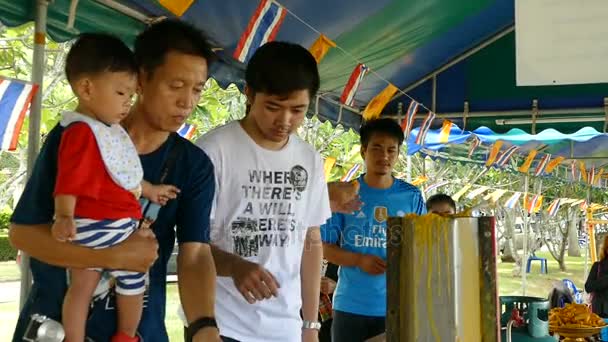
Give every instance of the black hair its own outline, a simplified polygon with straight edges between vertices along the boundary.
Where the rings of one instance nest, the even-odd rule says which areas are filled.
[[[441,194],[436,194],[428,198],[426,202],[426,206],[427,210],[430,210],[434,205],[443,203],[448,204],[455,212],[456,210],[456,205],[455,201],[448,195],[439,193]]]
[[[176,19],[167,19],[151,25],[138,35],[135,42],[135,56],[138,66],[144,71],[152,75],[156,69],[164,63],[166,55],[170,52],[176,52],[201,57],[205,59],[208,67],[217,58],[212,49],[212,46],[204,32],[190,24]]]
[[[66,76],[68,81],[72,82],[85,75],[95,74],[103,72],[122,72],[137,73],[137,65],[132,51],[118,38],[111,35],[100,33],[83,33],[78,38],[69,51],[67,55],[65,69]]]
[[[399,124],[395,120],[388,118],[383,118],[381,119],[376,119],[368,121],[363,124],[360,129],[360,142],[363,147],[367,147],[368,144],[373,134],[383,134],[391,136],[395,138],[398,142],[398,146],[401,146],[404,140],[404,135]]]
[[[246,82],[248,87],[254,94],[260,92],[272,95],[284,96],[299,90],[308,90],[311,99],[315,96],[320,86],[320,78],[316,61],[310,52],[302,46],[292,43],[276,42],[270,42],[258,48],[250,60],[246,69]]]

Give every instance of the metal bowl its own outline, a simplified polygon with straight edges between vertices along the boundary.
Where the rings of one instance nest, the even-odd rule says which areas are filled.
[[[585,338],[593,336],[599,334],[601,330],[605,328],[605,326],[597,327],[582,328],[572,327],[565,327],[563,326],[559,327],[553,326],[549,326],[549,330],[560,335],[561,336],[567,338],[563,341],[568,342],[577,341],[585,341]]]

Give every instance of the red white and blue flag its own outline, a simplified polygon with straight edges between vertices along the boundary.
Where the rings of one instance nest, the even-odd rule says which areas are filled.
[[[576,161],[572,161],[571,164],[571,177],[573,182],[574,182],[578,181],[577,172]]]
[[[418,145],[423,145],[427,134],[436,115],[432,112],[429,112],[425,119],[424,120],[422,125],[420,128],[417,136],[415,142]]]
[[[518,146],[513,145],[503,152],[497,160],[495,163],[501,167],[505,166],[506,164],[510,159],[513,155],[519,148]]]
[[[405,135],[406,142],[409,138],[410,133],[413,127],[414,122],[418,109],[419,105],[417,101],[412,100],[409,106],[404,119],[402,122],[401,127]]]
[[[179,129],[178,131],[177,131],[179,135],[187,139],[191,139],[193,136],[196,130],[196,126],[192,124],[184,123]]]
[[[37,85],[15,80],[0,79],[0,143],[1,141],[0,149],[3,150],[13,151],[17,148],[19,135],[26,115],[28,111],[33,98],[38,89]]]
[[[468,158],[471,158],[476,149],[480,146],[481,142],[481,141],[478,137],[474,136],[473,139],[473,140],[469,149],[468,156]]]
[[[557,213],[561,205],[561,199],[555,199],[550,205],[548,209],[547,210],[549,215],[551,216],[555,216]]]
[[[245,63],[249,61],[254,52],[261,46],[268,42],[273,41],[282,23],[287,12],[281,5],[271,0],[261,0],[254,14],[251,18],[245,31],[244,31],[234,52],[233,57],[241,62]]]
[[[547,155],[544,155],[537,166],[535,170],[535,176],[539,176],[544,173],[545,170],[548,163],[551,158],[551,155],[549,154],[545,154]]]
[[[355,164],[341,179],[341,181],[346,182],[348,182],[352,180],[356,175],[358,171],[361,166],[361,164]]]
[[[516,207],[516,206],[519,202],[520,196],[521,198],[522,193],[518,192],[515,192],[505,203],[505,207],[512,209]]]
[[[432,185],[431,185],[427,188],[425,190],[426,193],[430,192],[438,188],[446,185],[450,183],[449,181],[444,181],[436,183]]]
[[[366,65],[359,63],[354,69],[345,87],[341,96],[340,101],[344,104],[348,106],[352,106],[353,105],[356,93],[362,81],[369,69]]]

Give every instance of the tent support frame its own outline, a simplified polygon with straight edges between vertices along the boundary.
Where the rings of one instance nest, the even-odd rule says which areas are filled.
[[[36,94],[31,105],[29,118],[27,154],[27,179],[31,176],[32,172],[38,153],[40,145],[40,133],[43,84],[45,64],[45,49],[46,41],[47,19],[49,0],[36,0],[35,17],[34,43],[31,82],[39,85],[39,90]],[[29,267],[30,263],[29,256],[22,252],[20,265],[21,271],[20,308],[22,308],[29,294],[32,282],[32,278]]]

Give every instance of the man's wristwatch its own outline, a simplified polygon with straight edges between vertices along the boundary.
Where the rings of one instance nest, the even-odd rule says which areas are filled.
[[[321,328],[321,323],[317,321],[310,321],[304,320],[303,323],[302,329],[309,329],[320,330]]]
[[[186,329],[186,341],[190,342],[193,338],[201,329],[209,327],[217,328],[217,324],[215,318],[211,317],[202,317],[190,323]]]

